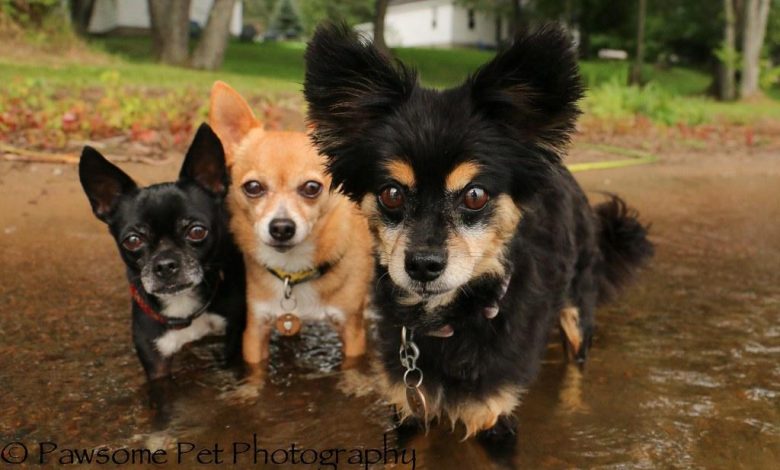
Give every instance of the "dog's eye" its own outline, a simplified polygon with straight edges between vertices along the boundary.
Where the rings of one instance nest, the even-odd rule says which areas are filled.
[[[311,180],[306,182],[298,188],[298,192],[303,196],[309,198],[315,198],[321,193],[322,189],[322,184],[316,181]]]
[[[129,251],[133,252],[137,251],[142,248],[145,242],[142,237],[136,234],[132,234],[123,239],[122,246]]]
[[[188,230],[186,237],[188,240],[197,242],[205,239],[208,234],[208,230],[204,226],[200,225],[192,225]]]
[[[478,186],[472,186],[466,190],[463,199],[463,203],[467,209],[476,211],[485,207],[490,198],[487,192],[482,188]]]
[[[396,186],[387,186],[379,193],[379,200],[383,207],[389,210],[394,211],[400,209],[405,203],[405,197],[403,191]]]
[[[250,198],[256,198],[262,196],[265,192],[266,188],[259,182],[255,180],[250,180],[242,185],[243,192]]]

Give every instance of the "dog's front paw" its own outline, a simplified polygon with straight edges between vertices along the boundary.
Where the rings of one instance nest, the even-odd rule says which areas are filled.
[[[402,444],[408,442],[417,435],[427,430],[424,422],[418,418],[411,416],[404,417],[396,410],[394,413],[394,426],[393,428],[396,433],[399,443]]]
[[[235,389],[223,392],[219,396],[220,399],[231,402],[248,403],[256,401],[260,396],[263,386],[262,384],[243,383],[237,386]]]
[[[265,385],[266,377],[266,366],[262,365],[250,365],[246,373],[246,377],[241,381],[235,389],[224,392],[220,394],[220,398],[229,401],[236,401],[242,403],[256,401],[259,397]]]
[[[479,432],[476,436],[477,440],[486,447],[490,454],[497,457],[512,455],[517,443],[517,433],[518,425],[517,421],[513,416],[507,415],[501,415],[495,425],[488,429]]]
[[[338,389],[346,395],[356,397],[363,397],[377,392],[375,381],[373,377],[358,369],[354,368],[342,371],[338,384]]]

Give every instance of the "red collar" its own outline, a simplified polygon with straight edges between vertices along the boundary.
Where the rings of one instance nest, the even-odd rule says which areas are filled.
[[[192,321],[198,317],[207,309],[211,302],[210,300],[194,313],[185,318],[174,318],[166,317],[158,312],[149,304],[136,286],[131,283],[129,287],[132,298],[144,314],[153,320],[167,328],[174,329],[182,329],[191,325]]]
[[[154,320],[159,323],[164,324],[166,323],[166,319],[152,308],[145,300],[139,292],[134,284],[129,284],[130,292],[133,300],[146,315]]]

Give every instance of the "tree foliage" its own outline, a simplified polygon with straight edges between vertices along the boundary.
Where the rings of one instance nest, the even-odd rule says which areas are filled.
[[[300,15],[297,6],[290,0],[277,0],[270,21],[270,30],[279,33],[293,37],[299,35],[302,31],[302,27]]]
[[[51,14],[60,10],[60,0],[0,0],[0,13],[4,14],[14,21],[24,26],[40,27],[43,23]]]
[[[303,27],[305,34],[310,34],[319,23],[326,20],[335,21],[345,21],[349,24],[353,25],[365,22],[371,21],[374,10],[374,0],[342,0],[338,1],[328,0],[300,0],[299,5]]]
[[[704,64],[713,59],[713,50],[719,46],[722,40],[722,2],[710,0],[653,0],[647,2],[647,10],[645,47],[647,58],[651,61],[674,54],[686,62]],[[586,57],[594,57],[601,48],[621,49],[629,51],[636,51],[637,2],[633,0],[528,0],[523,3],[522,13],[530,25],[551,21],[560,21],[576,27],[580,32],[582,54]],[[507,20],[511,20],[513,0],[457,0],[462,5],[502,16]]]

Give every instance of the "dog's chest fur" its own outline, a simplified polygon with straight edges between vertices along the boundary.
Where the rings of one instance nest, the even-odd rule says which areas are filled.
[[[293,313],[303,321],[312,321],[329,320],[335,323],[342,323],[345,318],[344,312],[339,308],[328,304],[317,288],[317,280],[306,281],[294,286],[292,290],[292,298],[283,302],[284,296],[284,282],[262,268],[256,275],[256,284],[263,293],[262,300],[250,300],[251,312],[262,322],[274,321],[278,316],[287,313]],[[287,271],[301,271],[309,269],[314,265],[315,246],[310,242],[305,242],[286,253],[279,253],[274,250],[261,249],[256,259],[259,265],[264,266],[272,265]],[[323,275],[328,277],[328,272]]]
[[[417,364],[425,374],[426,387],[444,386],[442,399],[457,402],[464,396],[475,398],[490,396],[504,385],[525,386],[535,374],[537,363],[536,359],[544,348],[546,333],[562,294],[555,292],[562,282],[556,278],[539,279],[529,267],[531,256],[516,247],[526,245],[525,239],[518,235],[513,241],[515,249],[510,251],[508,265],[513,273],[506,295],[500,293],[500,279],[489,279],[472,282],[446,305],[436,309],[435,316],[425,311],[425,304],[405,305],[399,299],[397,286],[379,270],[375,293],[380,315],[378,333],[385,365],[393,380],[400,381],[404,372],[398,357],[401,324],[421,326],[428,316],[441,318],[454,327],[453,337],[445,338],[418,335],[416,341],[421,353]],[[482,314],[483,310],[497,302],[501,309],[495,318],[489,319]]]
[[[286,313],[293,313],[304,321],[329,320],[340,324],[344,319],[344,313],[340,308],[325,304],[314,284],[317,281],[304,282],[295,286],[292,290],[294,301],[291,299],[283,302],[284,296],[284,286],[283,282],[269,274],[265,280],[265,288],[270,295],[270,299],[250,302],[251,312],[261,321],[273,321],[279,316]]]
[[[168,330],[154,341],[157,349],[163,357],[168,357],[176,353],[186,344],[212,334],[218,335],[224,334],[227,322],[223,316],[208,312],[204,312],[186,328]],[[204,304],[193,292],[162,301],[164,306],[161,312],[164,316],[171,318],[185,318],[198,310]]]

